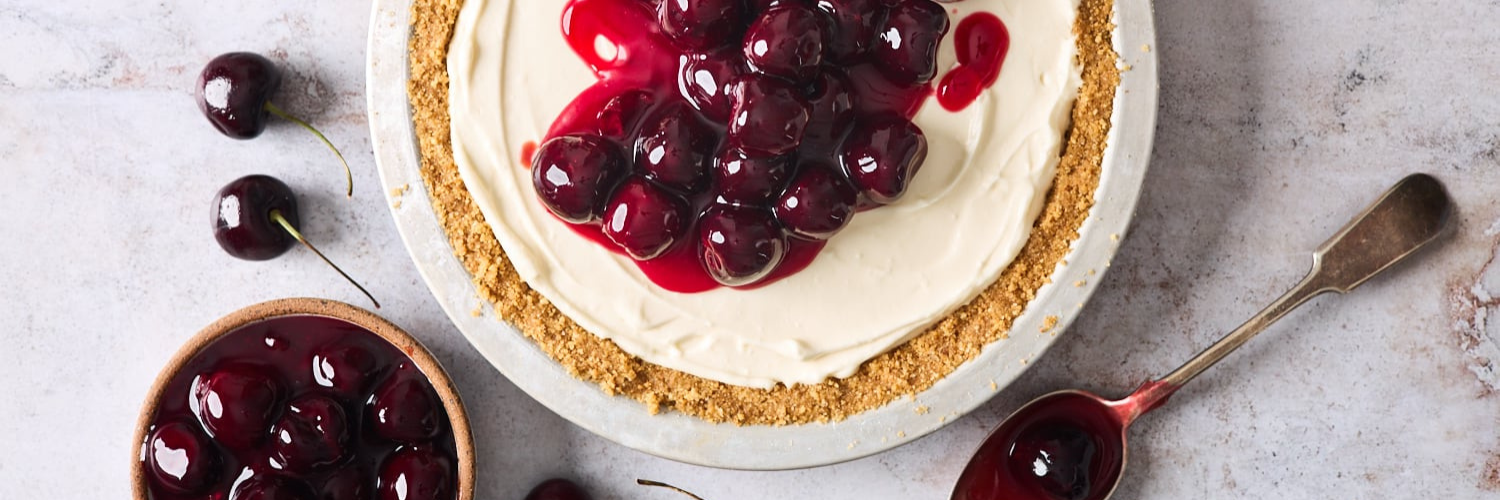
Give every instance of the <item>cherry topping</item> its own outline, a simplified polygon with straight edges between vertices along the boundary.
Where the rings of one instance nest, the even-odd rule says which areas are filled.
[[[630,178],[617,189],[606,209],[603,222],[603,233],[634,259],[644,261],[653,259],[663,254],[684,235],[690,223],[688,203],[643,178]]]
[[[898,117],[890,117],[856,128],[847,140],[841,160],[846,173],[853,184],[867,199],[879,204],[888,204],[899,200],[905,193],[912,178],[920,168],[926,157],[927,147],[925,136],[920,129],[909,121]]]
[[[741,79],[734,89],[732,114],[728,132],[731,142],[742,149],[771,154],[783,154],[796,149],[801,143],[809,118],[809,104],[796,89],[785,83],[773,78],[749,75]]]
[[[901,84],[926,84],[936,76],[936,57],[939,44],[950,27],[947,14],[941,6],[931,0],[905,0],[892,8],[883,29],[878,35],[872,51],[881,70],[891,81]]]
[[[814,74],[822,62],[824,37],[821,15],[816,11],[798,2],[784,2],[765,11],[747,30],[742,45],[743,54],[750,67],[756,71],[794,81],[806,80]]]
[[[293,400],[282,413],[281,419],[271,427],[273,458],[287,471],[304,472],[322,468],[336,463],[346,455],[346,447],[350,437],[344,410],[338,403],[325,397],[310,395]]]
[[[526,496],[524,500],[592,500],[591,496],[581,487],[569,480],[560,478],[555,478],[544,481],[533,488]]]
[[[783,187],[790,176],[790,157],[786,155],[769,155],[746,152],[737,148],[727,148],[719,154],[715,162],[714,174],[720,196],[727,201],[748,203],[764,201]]]
[[[699,259],[712,278],[726,286],[746,286],[754,284],[768,276],[785,257],[788,243],[773,217],[765,210],[742,206],[716,205],[705,211],[699,223]]]
[[[644,127],[636,146],[635,160],[637,168],[659,183],[690,193],[699,189],[718,140],[718,135],[686,104],[676,104],[663,107]]]
[[[847,62],[855,60],[869,48],[875,36],[875,32],[885,17],[885,9],[882,0],[821,0],[817,2],[818,8],[826,12],[831,20],[832,33],[828,37],[827,57],[836,61]]]
[[[644,117],[646,112],[654,103],[654,99],[649,93],[639,90],[631,90],[611,98],[598,113],[596,120],[599,134],[619,140],[623,140],[633,134],[636,127]],[[527,163],[531,162],[536,157],[534,149],[532,154],[527,156]]]
[[[221,55],[211,60],[199,74],[196,89],[196,100],[200,109],[214,127],[227,136],[237,139],[251,139],[259,136],[265,130],[268,117],[273,114],[293,122],[309,131],[334,152],[344,167],[348,188],[347,195],[352,196],[352,175],[347,162],[337,148],[320,132],[307,123],[283,111],[271,102],[271,96],[281,87],[282,73],[270,60],[256,53],[236,52]]]
[[[581,224],[596,220],[606,194],[626,169],[617,147],[599,136],[563,136],[545,142],[539,149],[532,165],[533,181],[543,202],[552,213],[564,221]]]
[[[272,259],[285,253],[294,242],[300,242],[357,288],[379,308],[379,303],[365,289],[306,240],[298,229],[299,221],[296,197],[290,187],[276,178],[264,175],[250,175],[233,181],[218,192],[213,202],[213,227],[214,235],[220,246],[232,256],[247,260],[260,261]]]
[[[218,479],[219,456],[216,450],[197,429],[195,424],[178,421],[160,425],[148,436],[146,446],[148,473],[155,483],[177,493],[188,494],[202,493]]]
[[[404,363],[376,389],[368,402],[369,419],[376,434],[393,441],[410,444],[421,444],[437,436],[443,429],[443,412],[442,405],[436,394],[419,371],[410,365]]]
[[[849,85],[843,77],[833,72],[825,72],[816,80],[810,98],[810,118],[804,134],[802,149],[813,148],[830,152],[834,151],[856,118],[853,108],[853,98],[849,89]]]
[[[731,95],[733,82],[745,72],[738,51],[722,50],[717,52],[706,54],[689,54],[682,57],[683,62],[679,74],[679,85],[688,101],[708,119],[721,123],[727,122],[732,109]]]
[[[1008,461],[1010,473],[1016,477],[1032,478],[1030,482],[1044,491],[1053,498],[1065,500],[1083,500],[1089,497],[1092,490],[1092,469],[1095,465],[1098,446],[1091,435],[1065,421],[1038,423],[1017,437]]]
[[[789,231],[798,236],[814,240],[827,240],[840,231],[852,220],[857,206],[857,195],[842,176],[825,167],[807,165],[779,198],[774,206],[774,212],[778,221]]]
[[[314,382],[320,386],[333,389],[343,396],[352,397],[362,393],[367,387],[371,379],[380,368],[378,358],[369,350],[353,343],[337,343],[318,349],[310,359],[310,368]]]
[[[377,492],[380,500],[450,500],[453,496],[453,467],[450,459],[435,453],[430,449],[405,447],[389,456],[381,467],[378,477]]]
[[[660,23],[663,31],[674,38],[677,42],[690,48],[714,48],[725,44],[738,32],[736,21],[741,15],[741,0],[665,0],[660,3],[659,10]]]
[[[368,500],[374,496],[375,480],[363,468],[355,465],[350,465],[334,472],[324,483],[318,500]]]
[[[196,404],[195,410],[200,421],[215,439],[231,446],[246,447],[258,445],[265,437],[275,414],[282,392],[280,385],[264,368],[242,364],[231,364],[199,377],[195,382],[193,393]]]
[[[254,477],[238,485],[230,496],[228,500],[314,500],[314,496],[305,484],[293,479],[282,477]]]

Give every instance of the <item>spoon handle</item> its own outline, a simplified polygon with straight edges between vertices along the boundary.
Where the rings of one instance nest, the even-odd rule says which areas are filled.
[[[1425,174],[1415,174],[1402,180],[1314,252],[1312,269],[1301,282],[1245,323],[1162,379],[1157,383],[1171,388],[1169,392],[1189,382],[1288,313],[1312,298],[1327,292],[1347,293],[1431,242],[1441,233],[1451,212],[1451,202],[1443,186],[1437,179]]]

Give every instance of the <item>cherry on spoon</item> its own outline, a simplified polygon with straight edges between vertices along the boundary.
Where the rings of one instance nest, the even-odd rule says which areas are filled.
[[[352,197],[352,173],[345,158],[326,136],[308,123],[289,114],[272,103],[270,99],[282,83],[282,72],[269,60],[257,54],[244,52],[222,54],[210,61],[199,74],[196,86],[196,100],[200,109],[218,131],[232,138],[246,140],[257,137],[264,131],[268,117],[274,115],[295,123],[313,134],[335,154],[343,166],[346,176],[346,196]]]
[[[1112,495],[1126,463],[1127,429],[1138,417],[1163,405],[1177,390],[1307,300],[1328,292],[1347,293],[1434,240],[1444,229],[1452,207],[1443,185],[1430,175],[1418,174],[1403,179],[1314,253],[1312,270],[1298,285],[1227,336],[1163,378],[1146,383],[1125,399],[1110,401],[1088,392],[1069,390],[1042,396],[1013,413],[986,439],[962,473],[951,496],[953,500],[1039,499],[1102,500]]]

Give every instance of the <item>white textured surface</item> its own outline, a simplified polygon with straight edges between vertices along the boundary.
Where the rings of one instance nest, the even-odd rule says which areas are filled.
[[[416,274],[389,220],[370,157],[362,94],[367,3],[282,1],[281,5],[60,3],[24,0],[0,6],[0,167],[9,182],[0,184],[0,314],[0,430],[0,497],[125,498],[130,430],[150,379],[182,341],[213,319],[243,305],[275,297],[315,295],[361,304],[357,293],[301,250],[271,263],[243,263],[222,255],[208,234],[208,205],[214,189],[243,174],[274,173],[301,191],[308,233],[387,303],[382,313],[426,341],[452,372],[475,414],[482,464],[480,498],[519,498],[531,484],[553,474],[579,478],[601,498],[679,498],[632,485],[637,476],[676,482],[712,500],[763,498],[942,498],[983,433],[1024,399],[1057,388],[1080,386],[1116,395],[1174,366],[1298,279],[1310,250],[1384,187],[1411,170],[1430,171],[1448,182],[1461,208],[1457,232],[1441,249],[1348,297],[1319,299],[1232,357],[1135,429],[1131,467],[1118,498],[1475,498],[1500,495],[1500,322],[1486,322],[1500,302],[1500,130],[1499,61],[1491,55],[1500,5],[1488,1],[1276,2],[1265,0],[1158,1],[1163,103],[1155,157],[1135,228],[1074,330],[1020,382],[972,416],[912,445],[854,463],[797,472],[744,473],[685,466],[635,453],[574,428],[525,397],[485,363],[449,324]],[[308,116],[345,149],[356,169],[356,199],[344,202],[332,158],[299,130],[283,124],[251,143],[224,139],[199,117],[189,92],[194,73],[208,58],[231,49],[267,52],[290,67],[283,107]]]

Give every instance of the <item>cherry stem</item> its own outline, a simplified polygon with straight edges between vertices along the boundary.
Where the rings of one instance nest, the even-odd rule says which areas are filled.
[[[283,215],[279,210],[273,209],[270,213],[270,218],[281,226],[296,239],[305,246],[357,288],[361,292],[373,303],[377,310],[381,307],[378,301],[361,285],[330,260],[304,237]]]
[[[344,167],[346,178],[347,189],[346,196],[352,198],[353,188],[352,172],[345,158],[341,153],[324,134],[306,122],[282,110],[267,100],[264,107],[267,111],[277,116],[290,121],[304,128],[312,133],[331,150],[332,150]]]
[[[666,488],[688,496],[696,500],[704,500],[702,497],[672,485],[656,481],[641,479],[637,479],[638,485]]]

